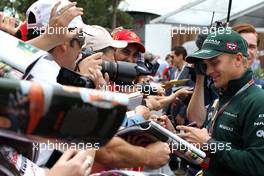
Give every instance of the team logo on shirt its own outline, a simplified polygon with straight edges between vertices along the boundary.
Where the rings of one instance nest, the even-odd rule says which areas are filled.
[[[223,124],[220,124],[219,126],[220,128],[228,131],[233,132],[234,129],[231,127],[227,126]]]
[[[232,116],[231,117],[237,118],[238,115],[236,114],[231,113],[226,111],[225,111],[222,113],[228,116]]]
[[[264,126],[264,122],[254,122],[254,126]]]
[[[259,137],[264,137],[264,131],[263,130],[259,130],[256,132],[256,136]]]
[[[263,118],[264,116],[264,114],[259,114],[258,118]]]
[[[220,41],[219,40],[211,39],[206,39],[204,42],[204,44],[209,43],[209,44],[218,45],[220,44]]]

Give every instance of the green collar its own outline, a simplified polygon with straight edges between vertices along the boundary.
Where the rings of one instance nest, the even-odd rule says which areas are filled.
[[[247,69],[243,75],[239,78],[237,79],[231,80],[228,82],[228,86],[227,90],[219,90],[217,91],[219,95],[220,98],[223,99],[227,99],[231,98],[234,94],[248,82],[253,78],[253,73],[251,69]]]

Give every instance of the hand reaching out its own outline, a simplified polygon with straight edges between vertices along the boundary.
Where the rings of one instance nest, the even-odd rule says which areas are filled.
[[[64,153],[51,169],[48,172],[47,170],[46,176],[53,176],[57,175],[62,176],[88,176],[90,173],[94,158],[94,154],[90,154],[88,150],[87,151],[81,150],[82,151],[72,150],[68,150],[64,152]]]
[[[17,19],[13,17],[7,16],[4,17],[4,13],[2,12],[0,12],[0,30],[2,30],[9,33],[9,34],[14,35],[15,35],[16,31],[17,33],[18,27],[15,27],[16,23],[17,23]]]
[[[69,4],[63,7],[58,11],[58,8],[61,2],[59,2],[55,4],[51,11],[48,27],[46,30],[48,32],[44,33],[49,37],[51,37],[54,42],[58,42],[55,46],[60,44],[66,41],[68,41],[77,36],[79,31],[78,30],[70,31],[68,30],[68,26],[70,23],[74,18],[83,14],[83,9],[75,6],[78,4],[76,2],[72,2]],[[52,29],[53,31],[57,31],[56,33],[52,32],[51,34],[48,29]]]
[[[48,51],[56,46],[57,46],[71,40],[73,38],[79,35],[80,29],[76,29],[72,31],[68,31],[68,26],[70,23],[74,18],[83,14],[83,9],[81,8],[76,7],[76,2],[72,2],[69,4],[63,7],[59,12],[59,14],[57,11],[59,4],[60,6],[60,2],[59,2],[54,5],[54,6],[51,11],[47,32],[45,32],[40,36],[31,40],[27,41],[27,43],[28,43],[43,50]],[[53,32],[48,30],[53,29]]]

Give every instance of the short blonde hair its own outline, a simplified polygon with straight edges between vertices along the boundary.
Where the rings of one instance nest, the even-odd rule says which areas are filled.
[[[242,55],[243,59],[243,62],[244,68],[248,68],[249,64],[248,66],[248,61],[247,57],[246,57]],[[230,59],[235,59],[235,55],[237,54],[230,54]]]

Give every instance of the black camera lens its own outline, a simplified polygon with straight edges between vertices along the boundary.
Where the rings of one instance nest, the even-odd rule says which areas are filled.
[[[139,74],[137,70],[137,64],[120,61],[115,62],[107,61],[103,61],[101,65],[102,67],[102,73],[108,73],[110,80],[115,82],[118,84],[131,84]]]
[[[109,77],[111,81],[116,81],[117,77],[117,72],[118,72],[117,68],[117,64],[114,62],[107,61],[103,61],[101,65],[102,67],[102,73],[105,74],[103,73],[108,73]]]
[[[66,68],[62,67],[59,72],[59,73],[57,77],[57,82],[63,85],[75,86],[78,87],[95,88],[95,86],[92,81],[85,77],[81,75]]]

